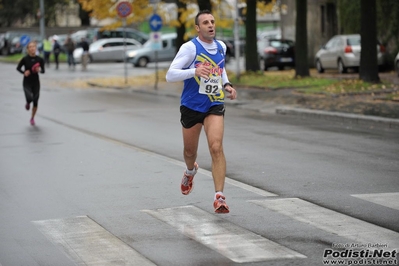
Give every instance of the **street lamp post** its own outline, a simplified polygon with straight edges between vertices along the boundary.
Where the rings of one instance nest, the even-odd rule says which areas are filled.
[[[43,40],[46,38],[45,29],[45,15],[44,4],[44,0],[40,0],[40,35]]]

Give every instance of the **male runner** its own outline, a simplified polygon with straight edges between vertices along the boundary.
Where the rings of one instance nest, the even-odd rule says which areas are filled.
[[[204,128],[212,161],[212,172],[215,190],[214,203],[214,209],[216,213],[229,213],[229,208],[225,201],[225,197],[223,193],[226,170],[226,162],[223,150],[224,118],[225,109],[224,102],[225,94],[224,90],[228,92],[230,100],[236,99],[237,94],[229,80],[224,67],[225,63],[226,45],[221,41],[215,39],[215,19],[209,10],[199,11],[195,18],[195,26],[198,36],[182,45],[171,64],[166,76],[168,82],[184,81],[184,87],[182,92],[180,109],[184,148],[183,154],[187,168],[184,172],[181,184],[181,193],[187,195],[193,190],[193,179],[199,167],[196,162],[199,139],[202,128]]]

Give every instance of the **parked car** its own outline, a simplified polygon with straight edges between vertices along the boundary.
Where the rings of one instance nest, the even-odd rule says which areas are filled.
[[[360,65],[361,45],[361,38],[360,34],[352,34],[350,35],[337,35],[333,37],[316,53],[315,58],[315,62],[316,68],[319,73],[323,73],[325,69],[338,69],[339,73],[346,73],[349,68],[358,69]],[[379,43],[377,45],[377,58],[379,67],[384,67],[386,58],[385,51],[385,47]]]
[[[0,55],[5,44],[5,33],[1,33],[0,36]]]
[[[38,42],[39,50],[40,48],[41,42],[41,38],[39,34],[34,32],[12,31],[8,31],[4,33],[1,41],[0,42],[0,52],[2,55],[6,55],[18,53],[22,53],[24,47],[20,44],[21,36],[26,35],[28,35],[32,41],[34,40]]]
[[[119,28],[111,30],[101,30],[101,28],[86,28],[88,29],[78,31],[72,34],[71,35],[72,39],[79,45],[83,37],[90,43],[94,42],[101,39],[112,38],[123,38],[125,37],[129,39],[134,39],[142,44],[144,44],[149,38],[148,34],[132,28]]]
[[[271,30],[261,31],[257,32],[257,38],[258,40],[269,39],[280,39],[282,38],[281,34],[281,30],[279,29],[275,29]]]
[[[134,50],[128,51],[126,52],[126,56],[129,62],[133,63],[133,66],[142,67],[146,67],[149,62],[155,62],[155,52],[153,49],[153,44],[151,40],[148,40],[143,46],[142,48]],[[157,61],[160,62],[169,61],[173,60],[176,53],[176,43],[177,33],[165,33],[161,35],[162,45],[161,49],[157,53]]]
[[[263,38],[265,39],[258,40],[257,44],[258,48],[259,59],[263,62],[263,67],[266,72],[270,67],[278,67],[279,70],[283,70],[286,67],[295,67],[295,45],[292,40],[268,38]]]
[[[395,58],[395,63],[394,61],[396,71],[399,78],[399,53],[398,53]]]
[[[90,44],[89,49],[89,58],[90,62],[118,61],[125,61],[125,51],[135,49],[141,48],[143,46],[138,41],[134,39],[114,38],[107,39],[101,39]],[[83,49],[80,47],[75,49],[73,55],[76,63],[80,63],[83,52]]]
[[[234,37],[216,37],[216,39],[223,41],[226,45],[226,59],[225,57],[226,62],[229,62],[231,58],[234,58],[235,56],[235,42]],[[244,53],[245,47],[245,40],[241,40],[243,39],[239,40],[240,54],[241,57]]]

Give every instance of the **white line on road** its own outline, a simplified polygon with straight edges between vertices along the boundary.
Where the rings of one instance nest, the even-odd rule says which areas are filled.
[[[136,150],[136,151],[145,153],[153,157],[185,168],[185,164],[181,161],[176,160],[153,152],[116,139],[97,133],[64,123],[58,120],[45,116],[41,115],[41,117],[48,120],[67,127],[89,135],[108,141]],[[234,180],[226,177],[225,181],[229,184],[248,191],[266,197],[277,196],[276,194],[248,185],[239,181]],[[212,178],[212,172],[200,168],[198,172]]]
[[[345,237],[357,243],[365,244],[372,243],[383,243],[387,244],[389,248],[399,248],[399,233],[340,213],[327,209],[297,198],[288,198],[284,199],[249,200],[250,202],[288,216],[299,221],[312,225],[318,228],[342,237]]]
[[[376,204],[377,204],[394,209],[399,210],[399,192],[394,192],[396,193],[384,193],[364,194],[356,194],[350,195]]]
[[[38,228],[51,242],[61,246],[68,255],[79,265],[102,265],[106,266],[121,265],[128,265],[153,266],[154,264],[132,248],[113,235],[87,216],[78,216],[73,218],[33,221]]]
[[[262,261],[276,259],[307,258],[304,255],[280,245],[265,238],[200,209],[194,206],[184,206],[180,207],[153,210],[142,210],[145,212],[162,221],[174,227],[179,231],[189,237],[218,252],[233,261],[238,263]]]

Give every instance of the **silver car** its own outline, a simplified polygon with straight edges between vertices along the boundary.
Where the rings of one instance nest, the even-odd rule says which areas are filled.
[[[133,64],[133,66],[142,67],[146,67],[149,62],[155,62],[156,59],[159,62],[172,61],[176,54],[176,43],[177,33],[163,33],[161,36],[162,46],[160,50],[157,50],[157,59],[155,55],[154,43],[150,39],[145,43],[142,48],[126,52],[127,60]]]
[[[354,34],[350,35],[337,35],[332,38],[328,41],[326,45],[322,46],[320,50],[316,54],[315,58],[315,62],[316,68],[319,73],[323,73],[325,69],[338,69],[339,73],[346,73],[349,68],[353,68],[357,69],[360,65],[361,43],[361,38],[360,34]],[[379,44],[378,43],[377,48],[378,65],[382,67],[385,63],[385,47]]]
[[[114,38],[109,38],[107,39],[101,39],[90,44],[89,49],[89,58],[90,62],[95,62],[116,61],[123,62],[125,59],[125,52],[129,50],[141,48],[142,47],[141,43],[134,39]],[[80,63],[83,52],[83,49],[80,47],[75,49],[73,55],[76,63]]]

